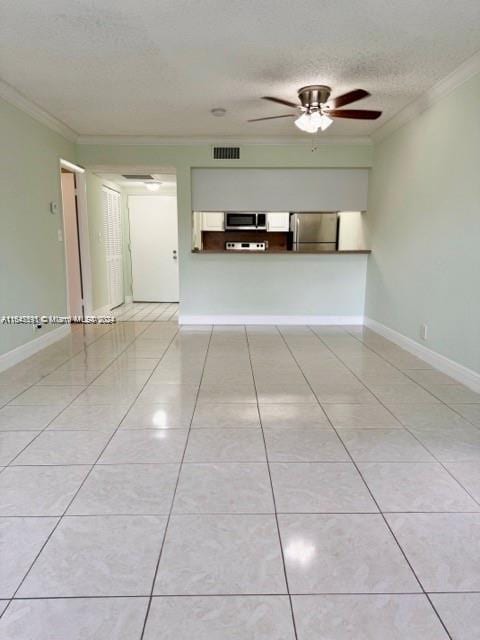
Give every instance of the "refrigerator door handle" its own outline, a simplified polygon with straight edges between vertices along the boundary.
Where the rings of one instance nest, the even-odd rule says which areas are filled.
[[[295,219],[295,233],[294,242],[297,243],[299,242],[299,233],[300,221],[298,217],[298,215]]]

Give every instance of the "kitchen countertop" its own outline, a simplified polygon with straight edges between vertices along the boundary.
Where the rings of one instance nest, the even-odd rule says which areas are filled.
[[[273,254],[277,255],[281,254],[321,255],[353,254],[370,254],[372,250],[349,250],[327,251],[320,252],[308,251],[279,250],[261,251],[239,251],[217,250],[200,250],[198,251],[192,250],[193,254],[261,254],[271,255]]]

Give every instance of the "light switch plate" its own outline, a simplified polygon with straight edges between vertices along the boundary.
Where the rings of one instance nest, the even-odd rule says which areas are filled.
[[[57,229],[57,238],[59,242],[63,242],[63,234],[62,229]]]

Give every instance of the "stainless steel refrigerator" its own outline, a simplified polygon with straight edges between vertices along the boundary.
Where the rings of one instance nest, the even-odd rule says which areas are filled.
[[[291,230],[293,233],[293,251],[304,252],[325,252],[336,251],[338,247],[338,212],[307,212],[309,213],[298,212],[291,215]]]

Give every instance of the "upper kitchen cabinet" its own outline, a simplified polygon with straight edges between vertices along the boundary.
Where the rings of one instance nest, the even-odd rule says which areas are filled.
[[[284,231],[289,231],[290,216],[289,212],[267,212],[267,232]]]
[[[224,231],[224,212],[202,212],[202,231]]]

